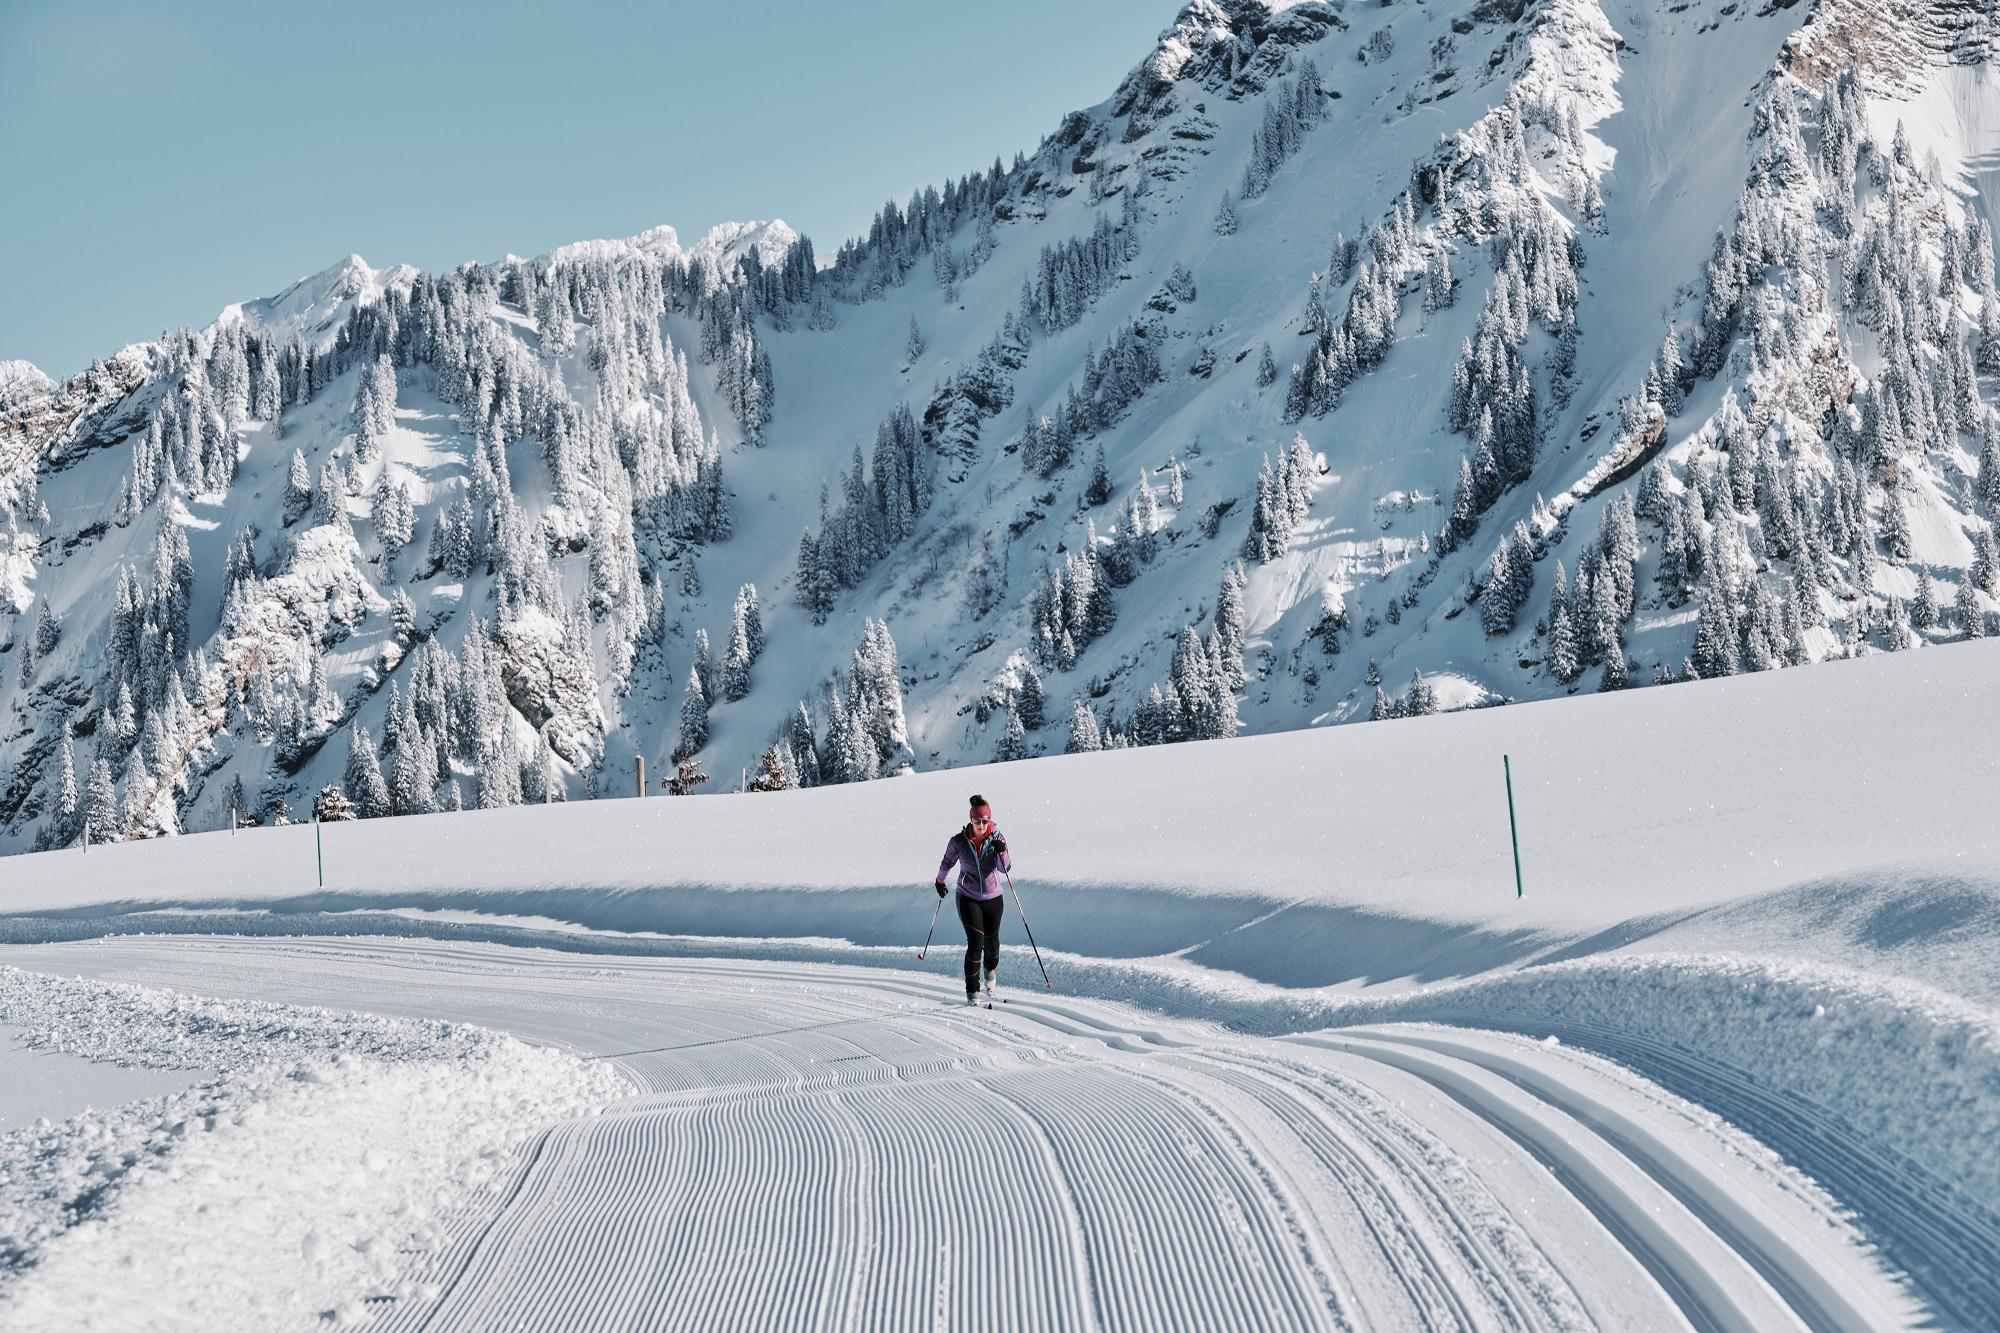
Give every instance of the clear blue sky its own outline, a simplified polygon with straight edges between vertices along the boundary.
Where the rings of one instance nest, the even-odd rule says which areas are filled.
[[[0,1],[0,131],[7,188],[0,202],[0,358],[27,357],[58,378],[168,326],[205,324],[225,303],[269,294],[356,251],[377,267],[403,261],[433,270],[671,222],[687,240],[720,220],[781,216],[829,252],[886,200],[1029,148],[1067,112],[1105,98],[1179,8],[1179,0],[893,0],[525,4],[349,0],[310,6],[239,0]]]

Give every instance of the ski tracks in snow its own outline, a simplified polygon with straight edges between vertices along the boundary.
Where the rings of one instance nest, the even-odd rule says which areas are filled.
[[[1483,1030],[1395,1024],[1264,1039],[1094,1001],[1020,993],[995,1010],[967,1009],[931,977],[803,963],[683,960],[626,961],[415,941],[268,944],[192,940],[98,945],[119,974],[198,989],[196,978],[310,1000],[479,1021],[615,1060],[642,1092],[595,1117],[553,1125],[527,1149],[484,1216],[466,1218],[413,1279],[436,1299],[374,1302],[375,1327],[399,1331],[534,1328],[1092,1329],[1647,1328],[1844,1330],[1918,1324],[1930,1316],[1824,1191],[1724,1121],[1608,1061],[1561,1046]]]
[[[395,1325],[455,1331],[535,1325],[706,1328],[1544,1328],[1861,1329],[1919,1322],[1922,1312],[1825,1195],[1725,1123],[1598,1058],[1504,1034],[1401,1025],[1259,1040],[1089,1001],[1020,995],[993,1011],[961,1009],[928,981],[796,964],[672,963],[684,989],[656,1020],[687,1038],[616,1056],[647,1092],[601,1118],[557,1127],[442,1300]]]

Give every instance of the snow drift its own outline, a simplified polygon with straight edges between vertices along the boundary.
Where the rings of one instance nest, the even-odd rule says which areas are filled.
[[[31,1045],[139,1065],[220,1069],[222,1075],[192,1090],[0,1135],[0,1321],[19,1327],[279,1327],[313,1310],[342,1323],[360,1321],[370,1292],[419,1303],[439,1293],[402,1275],[448,1240],[463,1214],[506,1185],[526,1142],[553,1121],[594,1112],[629,1090],[617,1069],[462,1025],[377,1018],[261,1002],[226,1002],[129,985],[50,977],[0,968],[0,1021],[20,1026]]]

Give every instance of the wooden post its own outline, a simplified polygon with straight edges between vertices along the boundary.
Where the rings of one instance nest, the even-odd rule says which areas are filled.
[[[323,844],[321,834],[321,821],[316,811],[313,822],[315,831],[316,857],[318,873],[318,885],[322,890],[324,886],[324,875]]]
[[[1505,776],[1514,864],[1517,888],[1517,898],[1523,897],[1523,891],[1518,836],[1514,801],[1511,785],[1511,765],[1510,758],[1503,754],[1503,772]]]
[[[640,798],[645,798],[646,792],[645,761],[643,755],[635,755],[635,795]]]

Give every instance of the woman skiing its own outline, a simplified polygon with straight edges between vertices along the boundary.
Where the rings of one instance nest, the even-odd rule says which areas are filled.
[[[967,936],[964,975],[968,1004],[979,1004],[982,959],[984,967],[984,987],[989,1008],[1000,954],[999,933],[1004,904],[1001,876],[1011,870],[1011,860],[1004,837],[993,822],[991,808],[981,795],[970,797],[969,822],[949,840],[933,886],[941,899],[947,892],[946,876],[954,865],[958,866],[957,911]]]

